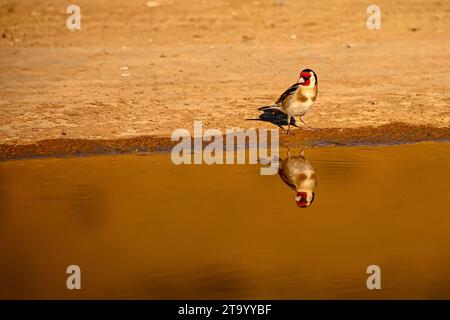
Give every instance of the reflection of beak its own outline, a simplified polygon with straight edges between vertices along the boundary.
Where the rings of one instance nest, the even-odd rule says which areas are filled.
[[[305,80],[301,77],[300,76],[299,83],[303,84],[301,83],[305,83]]]

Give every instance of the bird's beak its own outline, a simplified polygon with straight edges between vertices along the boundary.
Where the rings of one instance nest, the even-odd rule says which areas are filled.
[[[300,84],[305,83],[305,79],[304,81],[303,77],[300,77],[299,79],[299,83],[302,83]]]

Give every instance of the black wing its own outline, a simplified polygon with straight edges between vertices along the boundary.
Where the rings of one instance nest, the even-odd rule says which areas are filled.
[[[296,92],[300,84],[301,83],[295,83],[295,84],[288,88],[278,99],[275,103],[277,104],[281,103]]]
[[[296,190],[296,186],[295,185],[286,175],[282,166],[280,166],[278,173],[280,177],[283,181],[287,185],[293,190]]]

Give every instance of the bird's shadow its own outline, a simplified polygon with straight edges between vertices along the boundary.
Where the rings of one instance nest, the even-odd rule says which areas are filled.
[[[257,119],[253,118],[254,119],[244,119],[247,121],[262,121],[269,122],[275,125],[284,130],[285,129],[281,126],[287,126],[288,124],[288,120],[287,115],[282,112],[278,110],[271,109],[268,107],[262,107],[257,110],[262,111],[262,112]],[[297,125],[294,117],[292,117],[291,120],[291,125],[297,127],[299,127]]]

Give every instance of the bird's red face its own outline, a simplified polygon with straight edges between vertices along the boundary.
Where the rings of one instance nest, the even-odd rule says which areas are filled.
[[[298,207],[303,208],[309,207],[312,203],[314,199],[314,193],[312,192],[297,192],[297,196],[295,198],[296,202]]]
[[[300,74],[300,76],[299,81],[302,86],[308,86],[310,85],[311,77],[312,76],[311,72],[303,70]]]

